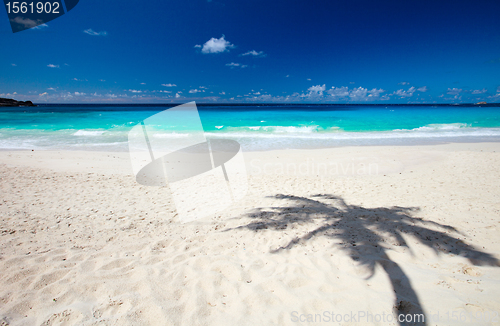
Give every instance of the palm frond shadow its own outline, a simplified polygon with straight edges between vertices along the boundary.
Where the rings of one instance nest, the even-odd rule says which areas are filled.
[[[257,232],[264,229],[285,230],[294,225],[304,225],[308,223],[315,223],[319,226],[292,240],[285,245],[270,251],[276,253],[303,244],[316,237],[328,237],[340,241],[340,247],[352,259],[369,270],[371,278],[375,272],[376,265],[380,266],[387,273],[396,296],[394,308],[396,314],[424,314],[420,301],[407,276],[399,265],[388,257],[387,252],[391,245],[407,247],[411,254],[411,249],[402,234],[410,235],[424,245],[432,249],[438,254],[455,254],[466,258],[474,265],[500,266],[500,262],[492,255],[481,251],[469,245],[459,238],[461,233],[453,227],[411,216],[419,211],[419,208],[411,207],[374,208],[370,209],[354,205],[349,205],[340,197],[321,193],[310,198],[279,194],[272,197],[289,201],[292,205],[255,210],[246,216],[256,220],[235,229],[247,229]]]

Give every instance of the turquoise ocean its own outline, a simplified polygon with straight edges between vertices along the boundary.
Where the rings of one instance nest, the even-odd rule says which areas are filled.
[[[386,106],[374,105],[199,105],[198,109],[207,138],[223,138],[237,140],[245,151],[316,148],[365,145],[398,145],[500,141],[500,106],[454,105],[433,106],[427,105],[390,105]],[[37,107],[0,108],[0,150],[69,150],[128,151],[128,133],[133,126],[145,119],[170,107],[159,105],[41,105]],[[190,126],[180,123],[173,128],[165,131],[165,137],[181,137],[190,131]]]

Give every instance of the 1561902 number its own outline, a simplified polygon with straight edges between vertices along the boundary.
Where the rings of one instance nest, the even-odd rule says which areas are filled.
[[[33,14],[34,13],[43,14],[41,13],[50,14],[59,14],[59,6],[60,6],[59,2],[29,2],[31,3],[25,2],[7,2],[6,5],[8,14],[13,13],[15,14],[20,13],[24,14],[29,13]]]

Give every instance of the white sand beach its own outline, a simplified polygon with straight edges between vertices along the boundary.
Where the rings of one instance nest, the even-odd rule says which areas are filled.
[[[244,153],[248,173],[249,190],[245,198],[216,215],[185,224],[180,223],[168,189],[142,186],[136,183],[131,170],[128,153],[24,151],[2,151],[0,158],[0,325],[310,325],[314,324],[357,325],[398,325],[397,314],[425,314],[427,325],[498,325],[500,321],[500,143],[465,143],[425,146],[349,147],[308,150],[290,150]]]

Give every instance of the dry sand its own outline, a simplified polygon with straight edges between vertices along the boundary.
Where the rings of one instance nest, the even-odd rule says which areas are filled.
[[[500,143],[472,143],[403,147],[357,147],[316,150],[292,150],[244,153],[249,176],[249,191],[245,198],[217,215],[186,224],[179,223],[168,189],[139,186],[132,175],[127,153],[17,151],[0,153],[0,325],[299,325],[328,323],[328,317],[343,318],[342,325],[368,324],[397,325],[392,319],[399,313],[425,313],[429,325],[450,325],[466,323],[472,325],[498,325],[500,308],[500,238]],[[300,322],[314,317],[316,323]]]

